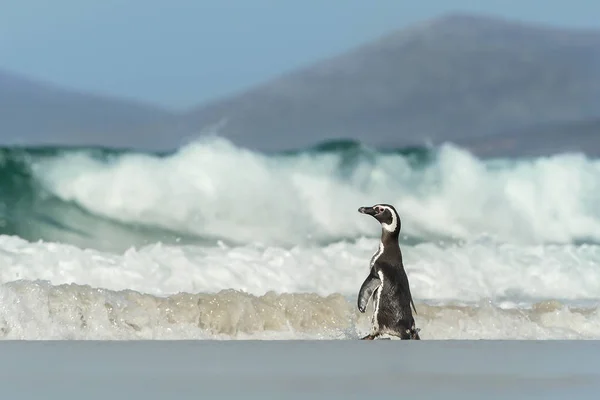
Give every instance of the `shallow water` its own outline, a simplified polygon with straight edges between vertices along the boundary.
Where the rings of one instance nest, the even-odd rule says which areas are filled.
[[[1,342],[0,347],[4,362],[0,364],[0,384],[6,398],[117,399],[189,399],[195,398],[243,399],[356,399],[370,397],[405,398],[483,399],[596,399],[600,386],[600,344],[596,341],[372,341],[180,341],[92,342],[63,341],[59,342]]]

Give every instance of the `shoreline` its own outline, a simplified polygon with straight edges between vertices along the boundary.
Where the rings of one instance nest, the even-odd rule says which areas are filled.
[[[0,342],[0,349],[4,362],[0,364],[0,380],[6,398],[115,399],[194,398],[303,399],[309,396],[332,399],[364,398],[368,396],[416,396],[424,398],[468,399],[497,398],[527,399],[538,396],[548,399],[562,399],[570,397],[579,399],[596,398],[600,385],[600,340],[433,340],[411,341],[387,340],[366,341],[352,340],[165,340],[97,341],[30,341],[8,340]]]

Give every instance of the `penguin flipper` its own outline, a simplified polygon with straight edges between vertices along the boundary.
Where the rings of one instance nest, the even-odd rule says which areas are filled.
[[[376,276],[369,274],[363,283],[359,291],[357,305],[360,312],[363,313],[365,312],[367,304],[373,293],[381,284],[381,280]]]

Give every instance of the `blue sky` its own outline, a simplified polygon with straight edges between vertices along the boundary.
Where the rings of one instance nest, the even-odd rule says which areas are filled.
[[[181,109],[244,89],[285,72],[347,49],[413,23],[451,11],[463,11],[483,13],[571,27],[600,27],[600,3],[592,0],[551,1],[511,0],[435,0],[412,2],[397,0],[219,0],[174,0],[170,2],[153,0],[24,0],[3,3],[0,15],[0,67],[72,88],[144,100],[175,109]]]

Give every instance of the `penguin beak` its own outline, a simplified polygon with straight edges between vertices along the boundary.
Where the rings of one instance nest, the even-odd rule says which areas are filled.
[[[359,213],[375,216],[377,213],[373,207],[360,207],[358,210]]]

